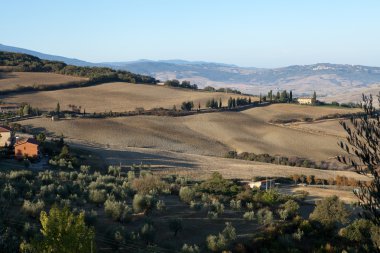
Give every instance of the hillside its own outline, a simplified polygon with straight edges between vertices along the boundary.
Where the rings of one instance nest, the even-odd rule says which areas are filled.
[[[170,79],[188,80],[202,87],[209,85],[216,87],[229,87],[237,89],[250,94],[265,94],[270,90],[292,90],[296,96],[309,95],[315,90],[321,100],[327,101],[350,102],[357,102],[361,100],[361,93],[368,93],[377,94],[380,90],[380,68],[367,66],[355,65],[321,63],[309,65],[297,65],[271,69],[265,68],[240,67],[235,65],[219,63],[214,63],[199,61],[169,60],[155,61],[147,60],[116,62],[92,63],[81,61],[76,63],[72,61],[73,59],[44,54],[29,50],[0,45],[0,50],[15,52],[23,52],[46,59],[62,61],[68,64],[72,64],[80,66],[91,66],[106,67],[114,69],[131,71],[135,73],[152,76],[159,80],[164,81]]]
[[[35,88],[49,86],[56,86],[68,84],[81,83],[85,82],[89,80],[88,78],[72,76],[52,73],[30,72],[0,72],[0,91],[11,91],[19,89],[25,87]]]
[[[65,62],[44,60],[34,56],[26,54],[6,52],[0,51],[0,70],[3,72],[40,72],[61,74],[86,78],[90,79],[82,85],[89,85],[101,82],[120,81],[126,81],[134,83],[151,84],[156,84],[157,80],[149,76],[136,74],[126,71],[116,71],[112,69],[103,67],[83,67],[71,65],[67,65]]]
[[[159,108],[172,109],[174,105],[180,110],[182,102],[190,100],[193,101],[196,108],[201,103],[201,108],[205,108],[207,100],[214,98],[218,100],[222,99],[223,104],[227,106],[227,100],[231,97],[235,98],[240,97],[247,97],[247,96],[218,92],[213,92],[195,91],[186,89],[172,88],[157,85],[149,86],[119,82],[115,82],[96,85],[97,86],[51,91],[41,91],[36,93],[31,96],[28,94],[19,94],[8,97],[2,97],[5,102],[20,103],[25,102],[44,110],[53,110],[59,101],[63,110],[70,109],[66,106],[72,104],[83,107],[88,112],[110,112],[108,111],[119,112],[132,111],[138,108],[150,109],[155,108]],[[258,99],[252,96],[252,101]]]
[[[34,119],[21,122],[31,128],[44,129],[49,133],[57,136],[62,134],[73,140],[77,140],[100,147],[111,147],[119,149],[124,149],[129,147],[148,148],[156,150],[216,156],[223,156],[230,150],[241,152],[267,153],[273,155],[282,155],[290,157],[303,157],[318,161],[326,161],[332,163],[336,163],[335,159],[330,158],[342,152],[336,143],[344,133],[335,119],[334,123],[339,135],[326,134],[322,132],[317,133],[269,123],[270,120],[282,118],[297,118],[301,119],[306,116],[315,118],[325,115],[339,113],[356,112],[353,110],[315,107],[305,106],[283,104],[254,108],[241,112],[221,112],[179,117],[141,116],[103,119],[82,119],[64,120],[53,122],[49,119]]]

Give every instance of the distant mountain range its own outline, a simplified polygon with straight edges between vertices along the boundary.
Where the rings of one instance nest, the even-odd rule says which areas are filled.
[[[336,100],[342,102],[354,101],[359,101],[361,93],[376,93],[380,92],[380,67],[373,67],[357,65],[353,65],[322,63],[310,65],[297,65],[279,68],[267,69],[269,68],[250,68],[227,64],[198,61],[172,60],[164,60],[158,61],[144,60],[120,62],[111,62],[93,63],[66,57],[50,55],[25,49],[2,45],[0,43],[0,51],[18,52],[33,55],[42,59],[62,61],[68,64],[83,66],[89,66],[110,67],[115,69],[126,70],[140,74],[150,75],[162,81],[170,79],[188,80],[202,87],[209,85],[216,87],[229,87],[239,89],[247,93],[258,94],[260,93],[265,94],[271,89],[275,91],[284,89],[293,90],[294,94],[303,95],[309,95],[315,90],[320,98],[329,101]]]

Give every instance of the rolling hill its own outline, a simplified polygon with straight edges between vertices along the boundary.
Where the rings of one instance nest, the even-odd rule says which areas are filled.
[[[198,61],[194,62],[181,60],[168,60],[156,61],[146,60],[118,62],[91,63],[74,59],[44,54],[37,52],[24,49],[6,46],[0,44],[0,50],[6,51],[27,53],[45,59],[56,60],[71,64],[82,66],[91,66],[108,67],[119,70],[127,70],[134,73],[152,76],[162,81],[170,79],[188,80],[202,87],[209,85],[216,87],[229,87],[238,89],[246,93],[255,94],[265,94],[270,90],[293,90],[293,94],[297,96],[310,95],[313,91],[317,92],[319,99],[326,101],[351,102],[360,102],[362,93],[370,93],[374,94],[380,92],[380,67],[373,67],[356,65],[321,63],[310,65],[297,65],[270,69],[241,67],[234,65]]]

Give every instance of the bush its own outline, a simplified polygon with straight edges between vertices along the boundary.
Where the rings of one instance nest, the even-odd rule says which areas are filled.
[[[132,189],[136,191],[141,194],[153,194],[161,192],[169,186],[164,182],[157,176],[156,176],[149,174],[145,174],[145,175],[139,178],[135,178],[132,182]]]
[[[358,219],[346,227],[341,229],[339,233],[342,237],[346,238],[351,241],[361,243],[366,243],[370,242],[371,236],[371,230],[373,225],[370,221],[363,219]]]
[[[170,219],[168,222],[169,229],[174,233],[174,236],[177,236],[178,232],[182,230],[183,228],[182,224],[182,220],[177,218],[175,219]]]
[[[148,242],[150,242],[154,241],[156,231],[153,225],[149,223],[147,223],[143,225],[140,232],[141,238]]]
[[[179,192],[179,196],[182,201],[189,204],[193,200],[195,195],[195,191],[189,187],[187,186],[183,187],[181,187]]]
[[[260,224],[267,225],[272,223],[273,221],[273,213],[269,210],[265,208],[264,209],[260,209],[257,213],[257,217],[259,225]]]
[[[156,203],[156,207],[158,211],[162,211],[166,210],[166,206],[164,201],[162,200],[158,200],[157,205]]]
[[[105,202],[106,198],[106,191],[104,190],[90,190],[89,195],[89,200],[94,203],[98,205],[103,204]]]
[[[195,244],[193,245],[184,244],[180,252],[183,253],[199,253],[201,252],[199,247],[196,245]]]
[[[297,202],[293,200],[290,199],[281,206],[285,209],[283,209],[279,211],[279,214],[282,220],[285,220],[289,218],[289,217],[293,217],[298,214],[297,213],[299,209],[299,206]]]
[[[252,211],[248,212],[245,212],[243,216],[244,219],[250,221],[254,220],[254,212]]]
[[[145,213],[151,209],[154,205],[155,204],[155,200],[153,196],[149,195],[147,195],[135,194],[132,205],[133,205],[133,209],[135,213],[139,213],[143,212]]]
[[[310,219],[317,221],[321,223],[325,226],[329,228],[335,227],[338,223],[344,224],[348,222],[349,212],[346,208],[344,203],[336,196],[331,196],[333,197],[328,197],[318,201],[316,206],[314,210],[310,215]]]
[[[194,201],[191,201],[190,204],[190,208],[197,210],[200,210],[202,208],[202,204]]]
[[[38,200],[38,201],[34,203],[28,200],[24,200],[22,208],[22,211],[30,216],[34,217],[38,217],[40,213],[43,209],[45,206],[45,204],[43,200]]]
[[[236,231],[235,229],[230,222],[226,222],[226,226],[222,232],[217,236],[213,235],[209,235],[206,240],[208,249],[215,252],[217,251],[219,252],[226,249],[229,243],[236,239]]]
[[[225,238],[223,235],[219,234],[218,236],[213,235],[209,235],[206,240],[207,246],[208,249],[214,252],[219,252],[225,249],[227,245],[227,243]]]
[[[224,179],[220,173],[216,172],[214,172],[211,177],[211,178],[201,183],[199,187],[199,190],[204,192],[217,194],[230,195],[234,195],[241,191],[240,187],[235,184],[230,180]]]
[[[230,206],[232,209],[239,210],[241,209],[241,200],[233,200],[233,198],[230,202]]]
[[[128,221],[130,220],[132,211],[130,207],[124,202],[115,201],[115,199],[114,198],[110,198],[106,200],[104,204],[104,208],[106,215],[110,216],[114,221],[122,221],[120,222]]]

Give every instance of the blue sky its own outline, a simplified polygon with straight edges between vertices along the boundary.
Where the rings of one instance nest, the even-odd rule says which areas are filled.
[[[242,66],[265,67],[275,67],[298,64],[310,64],[321,62],[356,64],[380,66],[380,1],[332,0],[265,0],[260,1],[226,0],[68,0],[61,1],[42,0],[14,0],[1,2],[0,29],[0,43],[62,56],[73,57],[93,62],[110,61],[127,61],[141,59],[178,59],[210,61],[236,64]]]

